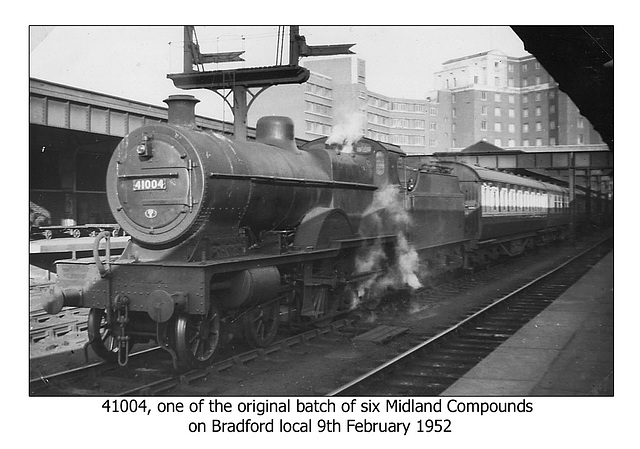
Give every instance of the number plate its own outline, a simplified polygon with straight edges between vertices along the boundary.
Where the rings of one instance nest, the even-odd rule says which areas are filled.
[[[133,181],[133,191],[159,190],[166,190],[166,179],[139,179]]]

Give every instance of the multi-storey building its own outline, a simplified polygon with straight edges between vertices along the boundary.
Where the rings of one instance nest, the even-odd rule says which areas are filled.
[[[275,86],[264,91],[253,104],[249,113],[249,125],[254,125],[259,117],[266,115],[286,115],[293,118],[297,137],[310,140],[323,136],[338,135],[362,135],[381,141],[397,144],[408,152],[424,152],[428,143],[427,132],[429,124],[429,103],[426,99],[418,100],[410,100],[388,96],[369,91],[366,86],[366,63],[355,56],[342,56],[302,61],[311,72],[309,80],[301,86]]]
[[[361,135],[385,142],[397,144],[407,153],[427,153],[462,149],[479,141],[486,141],[503,148],[512,147],[602,144],[602,140],[586,118],[581,116],[578,109],[533,56],[510,57],[497,49],[444,62],[441,70],[434,74],[435,91],[425,99],[403,99],[369,91],[366,86],[366,63],[354,55],[303,60],[304,65],[311,71],[311,78],[302,85],[272,87],[261,94],[250,109],[249,124],[254,125],[258,118],[264,115],[288,115],[294,120],[297,137],[308,140],[338,134]]]
[[[602,140],[587,119],[581,116],[577,107],[533,56],[510,57],[497,49],[444,62],[442,70],[434,74],[434,84],[437,90],[433,100],[445,117],[450,113],[450,140],[444,139],[440,151],[463,148],[479,141],[487,141],[499,147],[552,147],[558,145],[574,145],[603,144]],[[446,123],[441,124],[448,130]]]

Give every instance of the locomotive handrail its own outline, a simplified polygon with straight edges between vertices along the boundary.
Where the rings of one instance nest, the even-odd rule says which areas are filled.
[[[302,178],[295,178],[259,175],[236,174],[230,173],[217,173],[211,172],[208,177],[213,178],[232,179],[247,180],[257,182],[265,182],[289,184],[297,184],[310,187],[328,187],[351,188],[367,190],[377,190],[378,186],[374,184],[369,184],[349,182],[339,181],[317,180],[310,180]]]
[[[110,241],[111,233],[107,231],[103,231],[97,235],[94,241],[93,251],[93,255],[96,266],[101,276],[104,277],[110,274]],[[102,262],[100,258],[99,252],[100,246],[102,239],[106,239],[105,249],[106,253],[106,267]]]

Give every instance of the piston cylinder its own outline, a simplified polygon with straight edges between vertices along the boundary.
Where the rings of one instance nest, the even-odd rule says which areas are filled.
[[[219,296],[224,306],[230,308],[245,307],[261,303],[272,299],[277,295],[280,284],[280,275],[277,267],[262,267],[244,270],[233,276],[229,284],[229,287],[219,293]]]

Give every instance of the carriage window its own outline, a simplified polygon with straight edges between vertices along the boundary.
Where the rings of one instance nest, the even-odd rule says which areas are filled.
[[[509,200],[508,206],[509,204],[509,211],[514,211],[515,209],[516,204],[515,197],[515,191],[512,187],[510,190],[509,188],[508,202]]]
[[[517,205],[518,211],[522,211],[523,209],[523,194],[522,190],[518,190],[517,193]]]

